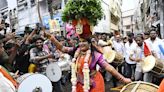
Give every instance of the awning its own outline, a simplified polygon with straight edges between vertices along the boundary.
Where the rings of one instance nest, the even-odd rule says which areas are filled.
[[[158,24],[160,24],[160,20],[157,21],[152,24],[153,27],[157,27]]]

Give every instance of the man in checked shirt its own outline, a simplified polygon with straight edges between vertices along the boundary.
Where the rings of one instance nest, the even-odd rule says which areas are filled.
[[[59,54],[55,52],[54,53],[50,53],[50,51],[46,45],[43,45],[44,40],[39,36],[37,36],[34,38],[35,48],[32,48],[30,51],[30,61],[35,64],[37,65],[37,69],[36,72],[40,73],[45,75],[46,69],[46,68],[53,58],[53,61],[57,60],[59,58]],[[59,82],[52,82],[53,88],[53,92],[63,92],[61,84],[61,81],[57,81]]]

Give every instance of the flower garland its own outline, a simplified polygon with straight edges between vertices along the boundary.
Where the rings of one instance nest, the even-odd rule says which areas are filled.
[[[83,85],[84,92],[89,92],[90,86],[90,82],[89,71],[90,73],[88,62],[89,62],[89,58],[91,53],[91,50],[87,50],[86,56],[85,56],[83,69],[82,72],[83,70],[84,80],[84,87]],[[77,63],[76,60],[78,56],[80,53],[80,49],[78,49],[75,53],[73,60],[72,58],[71,71],[72,75],[71,76],[72,88],[72,92],[76,92],[77,77],[76,75],[77,69],[77,65],[78,61]]]

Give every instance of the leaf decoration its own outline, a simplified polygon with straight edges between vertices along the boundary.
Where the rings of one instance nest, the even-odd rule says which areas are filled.
[[[66,5],[63,12],[62,13],[62,19],[65,23],[66,22],[74,20],[80,20],[84,18],[88,20],[90,25],[95,25],[93,26],[97,25],[98,21],[102,19],[103,15],[103,13],[101,5],[101,1],[99,0],[69,0]]]

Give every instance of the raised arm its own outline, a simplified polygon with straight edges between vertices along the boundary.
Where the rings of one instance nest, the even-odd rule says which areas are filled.
[[[30,34],[26,39],[25,44],[29,44],[31,41],[33,37],[37,32],[36,28],[35,30],[30,33]]]
[[[61,44],[54,36],[44,31],[44,35],[49,39],[50,39],[52,43],[56,46],[56,48],[65,53],[68,53],[74,50],[74,48],[72,47],[66,47]]]

